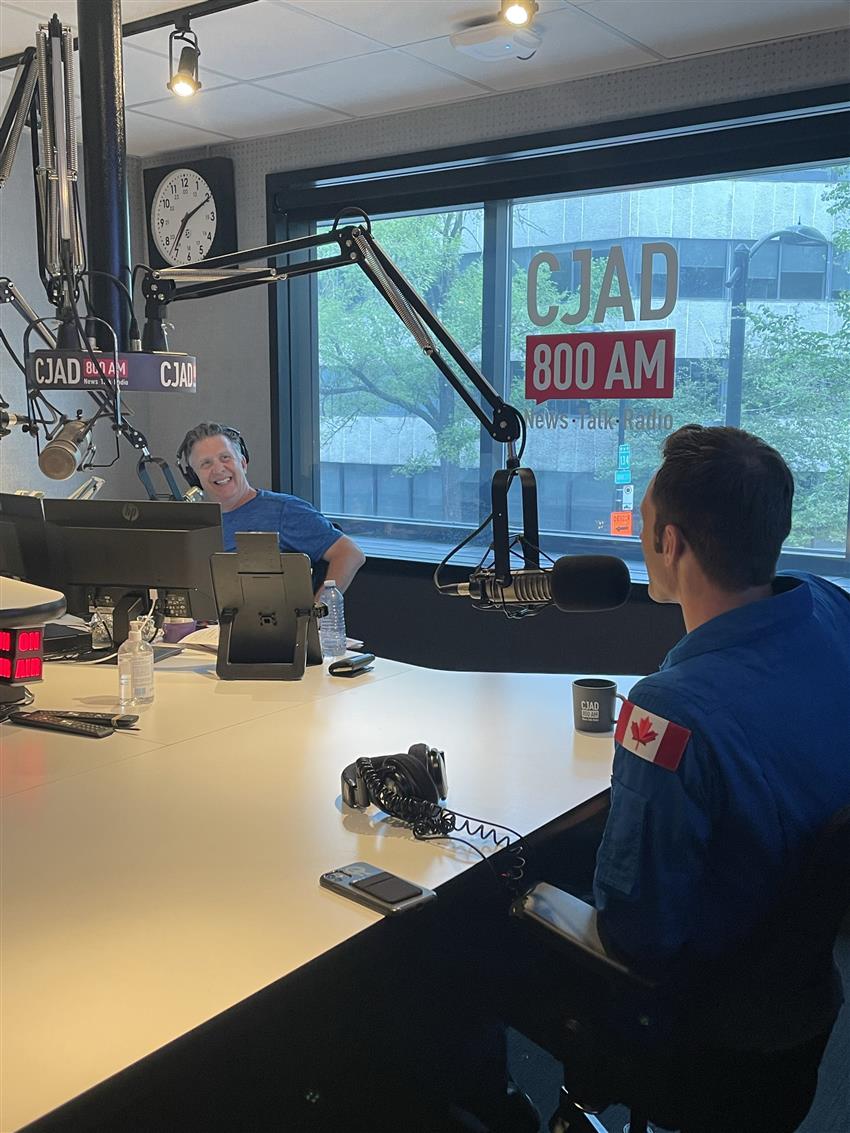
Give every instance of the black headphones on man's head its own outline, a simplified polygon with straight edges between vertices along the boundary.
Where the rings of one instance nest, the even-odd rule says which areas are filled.
[[[177,466],[187,483],[192,487],[202,488],[201,482],[189,462],[189,455],[192,445],[202,438],[194,436],[195,429],[191,429],[186,435],[177,451],[176,458]],[[213,431],[207,435],[212,436],[221,435],[225,436],[237,445],[242,456],[247,463],[250,459],[246,443],[238,430],[232,427],[211,423],[207,426]]]
[[[404,804],[410,801],[439,809],[439,802],[447,797],[448,789],[444,753],[423,743],[411,745],[407,753],[359,759],[345,768],[341,776],[341,792],[343,804],[363,810],[371,804],[403,819],[412,811]]]

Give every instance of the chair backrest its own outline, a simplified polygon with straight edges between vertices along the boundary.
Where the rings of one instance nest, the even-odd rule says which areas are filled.
[[[777,906],[757,932],[748,947],[759,946],[762,964],[775,957],[775,963],[782,963],[788,957],[803,963],[825,953],[831,956],[836,935],[850,904],[850,805],[836,812],[814,840],[804,858],[802,867],[783,892]]]
[[[800,870],[789,879],[771,913],[735,953],[725,956],[703,985],[707,992],[702,1003],[706,1025],[719,1034],[738,1031],[737,1038],[743,1046],[748,1041],[740,1020],[749,1020],[763,1037],[778,1036],[785,1029],[813,1027],[830,1011],[830,1004],[837,1004],[837,980],[832,957],[836,937],[850,905],[850,805],[836,812],[810,845]]]

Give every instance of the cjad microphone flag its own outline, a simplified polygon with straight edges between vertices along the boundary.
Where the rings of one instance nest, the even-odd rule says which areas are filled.
[[[639,757],[673,771],[677,769],[691,735],[688,729],[642,708],[626,699],[619,715],[615,733],[616,742]]]

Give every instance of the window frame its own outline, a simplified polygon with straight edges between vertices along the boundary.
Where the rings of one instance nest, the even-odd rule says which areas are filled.
[[[783,167],[847,162],[850,131],[850,83],[824,88],[664,114],[371,160],[269,174],[266,179],[267,226],[269,242],[297,238],[354,201],[372,214],[397,214],[484,204],[484,287],[482,325],[482,370],[502,395],[510,378],[507,351],[498,349],[496,331],[509,315],[509,284],[502,260],[510,254],[510,210],[513,199],[642,186],[771,170]],[[315,275],[269,292],[273,486],[318,502],[320,483],[318,398],[317,284]],[[785,551],[780,566],[850,578],[850,490],[845,554]],[[554,550],[613,553],[639,560],[639,542],[574,532],[553,538]],[[481,475],[483,484],[503,462],[503,451],[482,430]],[[829,301],[829,263],[824,278],[824,301]]]

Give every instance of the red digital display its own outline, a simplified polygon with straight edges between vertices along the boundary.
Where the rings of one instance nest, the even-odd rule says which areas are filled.
[[[28,653],[41,652],[42,646],[42,631],[40,630],[18,631],[17,648],[17,653]]]
[[[11,684],[29,680],[41,680],[43,676],[43,628],[35,629],[16,629],[0,631],[0,681]]]

